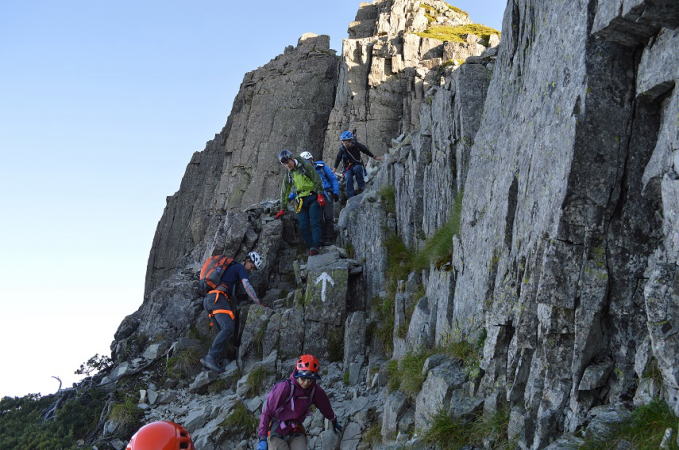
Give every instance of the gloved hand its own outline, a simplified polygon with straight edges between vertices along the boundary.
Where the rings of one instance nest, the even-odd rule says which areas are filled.
[[[295,192],[291,192],[288,196],[288,200],[292,200],[296,198],[296,194]]]
[[[332,423],[334,432],[337,434],[338,434],[342,433],[343,429],[343,427],[338,423],[338,419],[336,418],[335,418]]]
[[[324,207],[326,204],[326,200],[324,194],[320,193],[318,194],[317,195],[317,203],[320,205],[318,206]]]
[[[339,195],[334,193],[332,195],[334,201],[337,202],[339,201]]]
[[[285,210],[282,209],[276,213],[274,217],[275,219],[279,219],[281,217],[285,214]]]
[[[268,444],[266,439],[260,439],[259,444],[258,442],[257,450],[268,450]]]

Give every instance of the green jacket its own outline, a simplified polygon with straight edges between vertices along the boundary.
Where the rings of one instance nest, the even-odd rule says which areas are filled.
[[[312,164],[302,159],[296,159],[297,163],[296,167],[285,175],[282,186],[281,193],[281,209],[285,209],[288,201],[288,196],[294,187],[297,197],[304,197],[311,194],[311,192],[319,193],[323,193],[323,188],[321,179]]]

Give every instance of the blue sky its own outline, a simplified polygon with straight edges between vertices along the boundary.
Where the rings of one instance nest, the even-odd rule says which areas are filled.
[[[0,358],[5,369],[0,374],[0,395],[21,395],[31,392],[51,393],[58,386],[51,376],[59,376],[67,383],[74,381],[73,371],[94,353],[106,353],[119,322],[141,305],[146,262],[157,223],[162,214],[166,197],[176,191],[192,152],[197,151],[223,127],[244,74],[271,60],[306,31],[330,35],[332,48],[339,50],[359,2],[277,1],[240,2],[210,1],[121,1],[116,2],[5,0],[0,5],[0,304]],[[462,0],[453,3],[468,12],[474,21],[500,29],[505,0],[478,1]]]

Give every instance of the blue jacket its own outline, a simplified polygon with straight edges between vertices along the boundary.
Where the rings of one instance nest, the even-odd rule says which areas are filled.
[[[333,171],[321,160],[314,163],[315,168],[320,177],[322,181],[323,187],[325,191],[328,191],[338,195],[340,194],[339,184],[337,179]]]

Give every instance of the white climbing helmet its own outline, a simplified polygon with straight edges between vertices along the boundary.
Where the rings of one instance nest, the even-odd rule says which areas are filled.
[[[253,263],[258,270],[261,269],[264,264],[264,260],[263,259],[257,252],[253,251],[249,252],[247,256]]]
[[[307,151],[305,151],[300,154],[300,157],[306,160],[311,160],[313,159],[313,155],[309,152]]]

